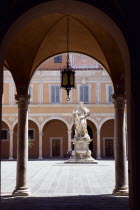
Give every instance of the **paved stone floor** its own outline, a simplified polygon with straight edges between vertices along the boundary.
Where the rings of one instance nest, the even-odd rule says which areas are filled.
[[[112,196],[112,190],[114,189],[115,181],[115,175],[114,160],[99,160],[97,164],[66,164],[64,160],[46,160],[38,161],[40,160],[32,161],[30,160],[28,164],[29,175],[28,177],[29,187],[31,191],[31,196],[27,197],[12,197],[11,194],[15,187],[16,183],[16,161],[1,161],[1,204],[2,210],[21,210],[25,209],[42,210],[58,210],[71,209],[75,210],[93,209],[118,210],[124,210],[128,209],[128,196],[118,197]]]

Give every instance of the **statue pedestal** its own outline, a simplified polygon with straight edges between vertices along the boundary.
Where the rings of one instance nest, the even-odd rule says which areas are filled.
[[[91,157],[91,151],[89,149],[89,145],[92,140],[93,139],[89,139],[79,138],[78,140],[76,139],[72,139],[71,142],[73,142],[74,146],[74,151],[73,149],[72,153],[71,158],[64,162],[66,163],[88,163],[92,164],[90,163],[97,164],[98,162],[98,161]]]

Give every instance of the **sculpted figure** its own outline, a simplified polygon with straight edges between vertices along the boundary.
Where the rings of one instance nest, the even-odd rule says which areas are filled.
[[[90,111],[85,107],[84,106],[83,102],[80,102],[80,105],[73,110],[73,112],[72,117],[71,117],[74,122],[75,126],[75,134],[74,138],[78,140],[78,139],[82,139],[82,138],[86,140],[86,139],[90,139],[89,135],[88,134],[87,127],[87,123],[86,118],[90,115]]]

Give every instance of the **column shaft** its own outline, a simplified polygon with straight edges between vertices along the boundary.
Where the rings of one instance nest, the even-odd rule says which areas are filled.
[[[17,166],[16,183],[16,187],[12,194],[15,196],[28,196],[30,192],[29,191],[27,184],[28,168],[27,169],[28,159],[28,111],[29,95],[16,95],[16,99],[18,104],[18,129],[17,148]]]
[[[3,89],[3,62],[1,58],[0,59],[0,132],[2,129],[2,103]],[[0,140],[1,138],[1,133],[0,135]]]
[[[37,159],[43,159],[42,154],[42,135],[43,135],[42,131],[39,131],[39,158]]]
[[[69,130],[67,131],[68,133],[68,151],[72,150],[71,149],[71,132],[73,131]]]
[[[100,141],[100,132],[101,131],[97,130],[97,159],[101,159],[101,154]]]
[[[9,132],[10,134],[10,138],[9,151],[9,160],[13,160],[13,133],[15,132],[11,131]]]
[[[128,193],[127,177],[126,170],[126,143],[125,134],[124,117],[125,99],[125,95],[119,94],[115,94],[113,95],[113,99],[115,110],[115,137],[114,141],[115,145],[115,182],[115,188],[113,192],[116,195],[127,195]]]

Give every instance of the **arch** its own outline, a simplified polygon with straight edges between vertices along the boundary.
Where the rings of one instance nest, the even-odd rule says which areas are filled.
[[[110,116],[105,118],[100,122],[99,127],[99,129],[100,131],[102,126],[106,121],[114,119],[115,121],[115,116]]]
[[[65,22],[65,17],[68,13],[71,18],[71,24],[77,24],[80,30],[85,31],[85,37],[88,36],[89,37],[88,42],[89,47],[83,48],[79,39],[72,40],[80,33],[83,37],[83,33],[78,32],[71,37],[71,44],[74,44],[70,47],[70,51],[76,52],[83,53],[92,57],[96,54],[95,58],[104,66],[108,72],[111,72],[111,76],[116,84],[115,88],[117,91],[117,86],[120,85],[124,87],[124,72],[130,73],[129,53],[126,41],[125,40],[121,31],[115,22],[107,15],[102,11],[98,9],[92,5],[78,1],[67,0],[67,2],[63,0],[56,0],[40,4],[30,9],[26,12],[19,18],[15,22],[10,28],[2,42],[3,56],[6,61],[11,66],[13,77],[16,73],[18,74],[19,65],[24,60],[22,60],[24,56],[19,56],[18,61],[18,65],[16,65],[16,58],[14,55],[16,44],[10,46],[10,43],[19,43],[19,49],[24,51],[20,54],[28,53],[32,53],[32,56],[26,56],[28,61],[24,64],[28,68],[22,67],[27,70],[25,75],[23,70],[23,75],[19,76],[18,81],[15,77],[16,87],[21,82],[28,86],[28,85],[33,73],[37,67],[43,60],[48,58],[56,54],[66,52],[66,47],[63,39],[65,33],[61,32],[59,25],[61,21],[63,27]],[[34,46],[34,50],[29,52],[28,49],[23,49],[22,45],[23,43],[18,39],[24,32],[27,37],[35,38]],[[40,23],[42,23],[42,27],[40,27],[40,30],[44,30],[39,33],[41,37],[37,37],[40,41],[36,39],[36,33],[31,34],[35,36],[29,36],[29,32],[28,28],[32,27],[34,29],[39,28],[35,26]],[[58,48],[52,49],[52,42],[57,38],[55,37],[59,37],[62,42],[61,48],[57,49]],[[93,48],[91,45],[91,43],[96,45],[95,52],[93,52]],[[46,52],[46,44],[51,44],[50,49],[48,46]],[[55,32],[54,28],[55,23],[57,27]],[[113,53],[107,53],[111,50],[113,50]],[[56,36],[57,33],[58,31],[60,36]],[[24,36],[26,41],[30,41]],[[102,39],[102,36],[104,36],[106,40]],[[117,56],[112,57],[112,54],[117,55]],[[51,34],[54,29],[53,37]],[[10,55],[12,55],[12,63],[11,60]],[[121,66],[121,68],[118,68],[118,65]]]
[[[29,116],[28,119],[29,120],[33,121],[38,127],[38,128],[40,132],[40,125],[37,120]],[[16,119],[12,125],[13,126],[11,126],[13,130],[15,126],[18,122],[18,119]]]
[[[45,120],[41,125],[41,131],[42,131],[45,124],[51,120],[59,120],[63,122],[64,122],[64,123],[67,127],[68,131],[70,126],[68,123],[65,119],[57,116],[54,117],[51,117]]]
[[[108,117],[108,119],[104,120],[104,121],[101,126],[100,131],[100,136],[101,152],[101,156],[104,157],[109,157],[113,158],[114,156],[114,151],[115,147],[114,142],[114,118]]]
[[[87,120],[91,121],[96,127],[97,131],[99,126],[96,120],[91,117],[88,117]]]
[[[64,0],[59,1],[55,0],[56,1],[50,2],[42,3],[32,8],[27,11],[19,18],[15,21],[9,29],[7,33],[4,38],[2,46],[4,47],[6,43],[11,41],[9,35],[11,35],[11,38],[15,36],[17,32],[17,30],[21,29],[22,27],[30,21],[32,21],[36,18],[40,16],[43,16],[49,13],[49,14],[58,12],[59,13],[63,13],[63,15],[66,11],[71,13],[75,13],[75,11],[81,15],[83,15],[83,11],[81,11],[81,7],[83,6],[85,11],[85,15],[90,17],[101,23],[105,22],[104,23],[106,28],[110,29],[110,24],[112,27],[110,31],[111,33],[114,37],[117,37],[118,43],[124,53],[123,55],[126,56],[130,57],[129,56],[129,52],[127,55],[125,55],[125,50],[126,48],[128,53],[128,50],[127,45],[122,33],[115,22],[108,16],[102,11],[92,5],[82,2],[78,2],[69,0],[67,0],[67,2]],[[63,5],[63,6],[60,7],[60,1]],[[119,42],[118,38],[119,38],[121,42]],[[74,6],[75,8],[72,7]],[[57,12],[56,10],[57,7]],[[14,26],[14,31],[13,29]],[[21,23],[22,21],[22,25]]]
[[[28,119],[29,120],[33,121],[38,127],[39,131],[41,131],[41,126],[36,119],[33,118],[29,116]]]
[[[10,131],[12,130],[12,126],[10,124],[6,119],[2,118],[2,121],[6,123]]]
[[[14,130],[15,126],[18,122],[18,119],[16,119],[12,125],[12,129]]]

